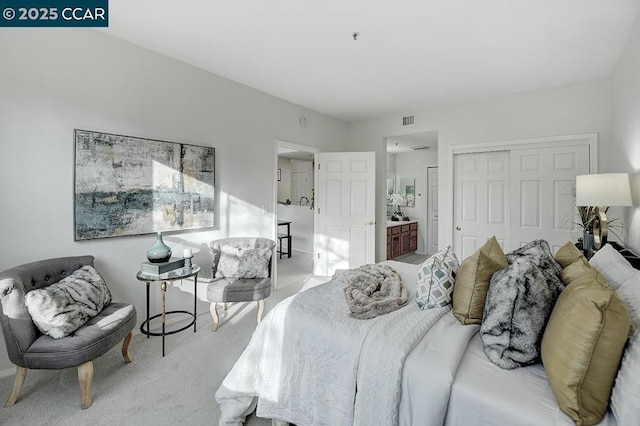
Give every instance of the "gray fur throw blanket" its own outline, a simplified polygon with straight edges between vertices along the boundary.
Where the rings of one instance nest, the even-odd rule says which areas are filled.
[[[332,278],[340,281],[345,285],[344,290],[351,317],[358,319],[369,319],[397,310],[408,302],[408,292],[402,284],[400,275],[392,268],[386,265],[374,264],[367,264],[355,269],[337,270]]]

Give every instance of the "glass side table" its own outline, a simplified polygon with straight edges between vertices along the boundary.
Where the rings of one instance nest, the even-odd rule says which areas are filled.
[[[148,274],[141,271],[137,272],[137,279],[146,283],[146,320],[140,325],[140,331],[148,337],[152,336],[162,336],[162,356],[165,357],[165,336],[177,333],[185,330],[193,325],[194,334],[196,330],[197,306],[197,276],[201,268],[197,264],[193,264],[190,268],[182,268],[170,271],[163,274]],[[194,299],[193,312],[182,310],[177,310],[166,312],[166,295],[167,283],[184,279],[194,277]],[[150,293],[150,285],[153,283],[160,283],[162,298],[162,312],[153,316],[149,317]],[[167,315],[177,313],[192,316],[192,320],[186,325],[176,330],[166,331],[165,327]],[[150,321],[158,317],[162,317],[162,333],[148,331]]]

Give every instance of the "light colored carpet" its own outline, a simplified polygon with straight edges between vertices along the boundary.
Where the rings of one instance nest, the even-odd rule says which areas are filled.
[[[131,347],[135,361],[126,365],[122,358],[120,344],[94,362],[93,404],[88,410],[81,410],[76,368],[55,371],[41,370],[29,371],[17,402],[14,406],[0,409],[0,424],[19,425],[216,425],[221,413],[213,395],[225,376],[248,343],[256,324],[257,305],[253,302],[234,304],[221,318],[221,324],[217,332],[211,332],[212,320],[206,305],[199,304],[198,326],[196,334],[191,329],[166,337],[166,357],[161,357],[161,337],[144,337],[137,328]],[[285,260],[290,263],[280,269],[281,285],[265,302],[265,314],[279,301],[297,292],[300,288],[312,286],[325,282],[329,278],[311,276],[303,264],[296,266],[295,253],[293,258]],[[0,400],[3,404],[11,391],[13,380],[12,376],[0,380]],[[246,424],[250,426],[272,425],[270,421],[251,415]],[[291,275],[286,275],[287,268],[291,268]],[[284,257],[278,265],[285,263]]]
[[[221,314],[221,324],[217,332],[211,332],[212,320],[206,304],[198,304],[198,324],[196,334],[190,329],[166,337],[166,357],[161,357],[161,338],[144,336],[137,330],[130,349],[135,359],[132,364],[125,364],[122,358],[120,344],[94,362],[93,405],[87,410],[80,410],[80,398],[76,368],[55,371],[41,370],[29,371],[17,402],[14,406],[0,409],[0,425],[40,425],[211,425],[217,424],[221,412],[213,394],[248,343],[256,324],[257,305],[253,302],[233,304],[227,312]],[[275,304],[298,291],[326,282],[330,278],[311,275],[313,261],[311,254],[294,252],[292,258],[284,258],[278,261],[278,287],[265,302],[265,315]],[[13,380],[12,376],[0,380],[0,402],[4,402],[11,391]],[[270,421],[251,415],[245,423],[249,426],[271,425]],[[419,264],[426,256],[411,254],[395,260]]]

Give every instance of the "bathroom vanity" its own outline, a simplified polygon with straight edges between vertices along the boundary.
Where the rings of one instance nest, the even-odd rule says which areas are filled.
[[[417,220],[411,220],[409,221],[387,221],[387,259],[393,259],[406,254],[416,251],[418,244],[418,225]]]

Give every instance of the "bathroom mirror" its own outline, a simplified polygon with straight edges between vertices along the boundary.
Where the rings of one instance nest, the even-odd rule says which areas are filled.
[[[388,171],[387,178],[387,185],[386,189],[387,199],[387,205],[391,205],[389,196],[394,193],[395,189],[395,173],[389,172]]]
[[[403,206],[411,207],[415,207],[415,178],[400,178],[399,181],[398,193],[404,197],[405,203],[403,203]]]

